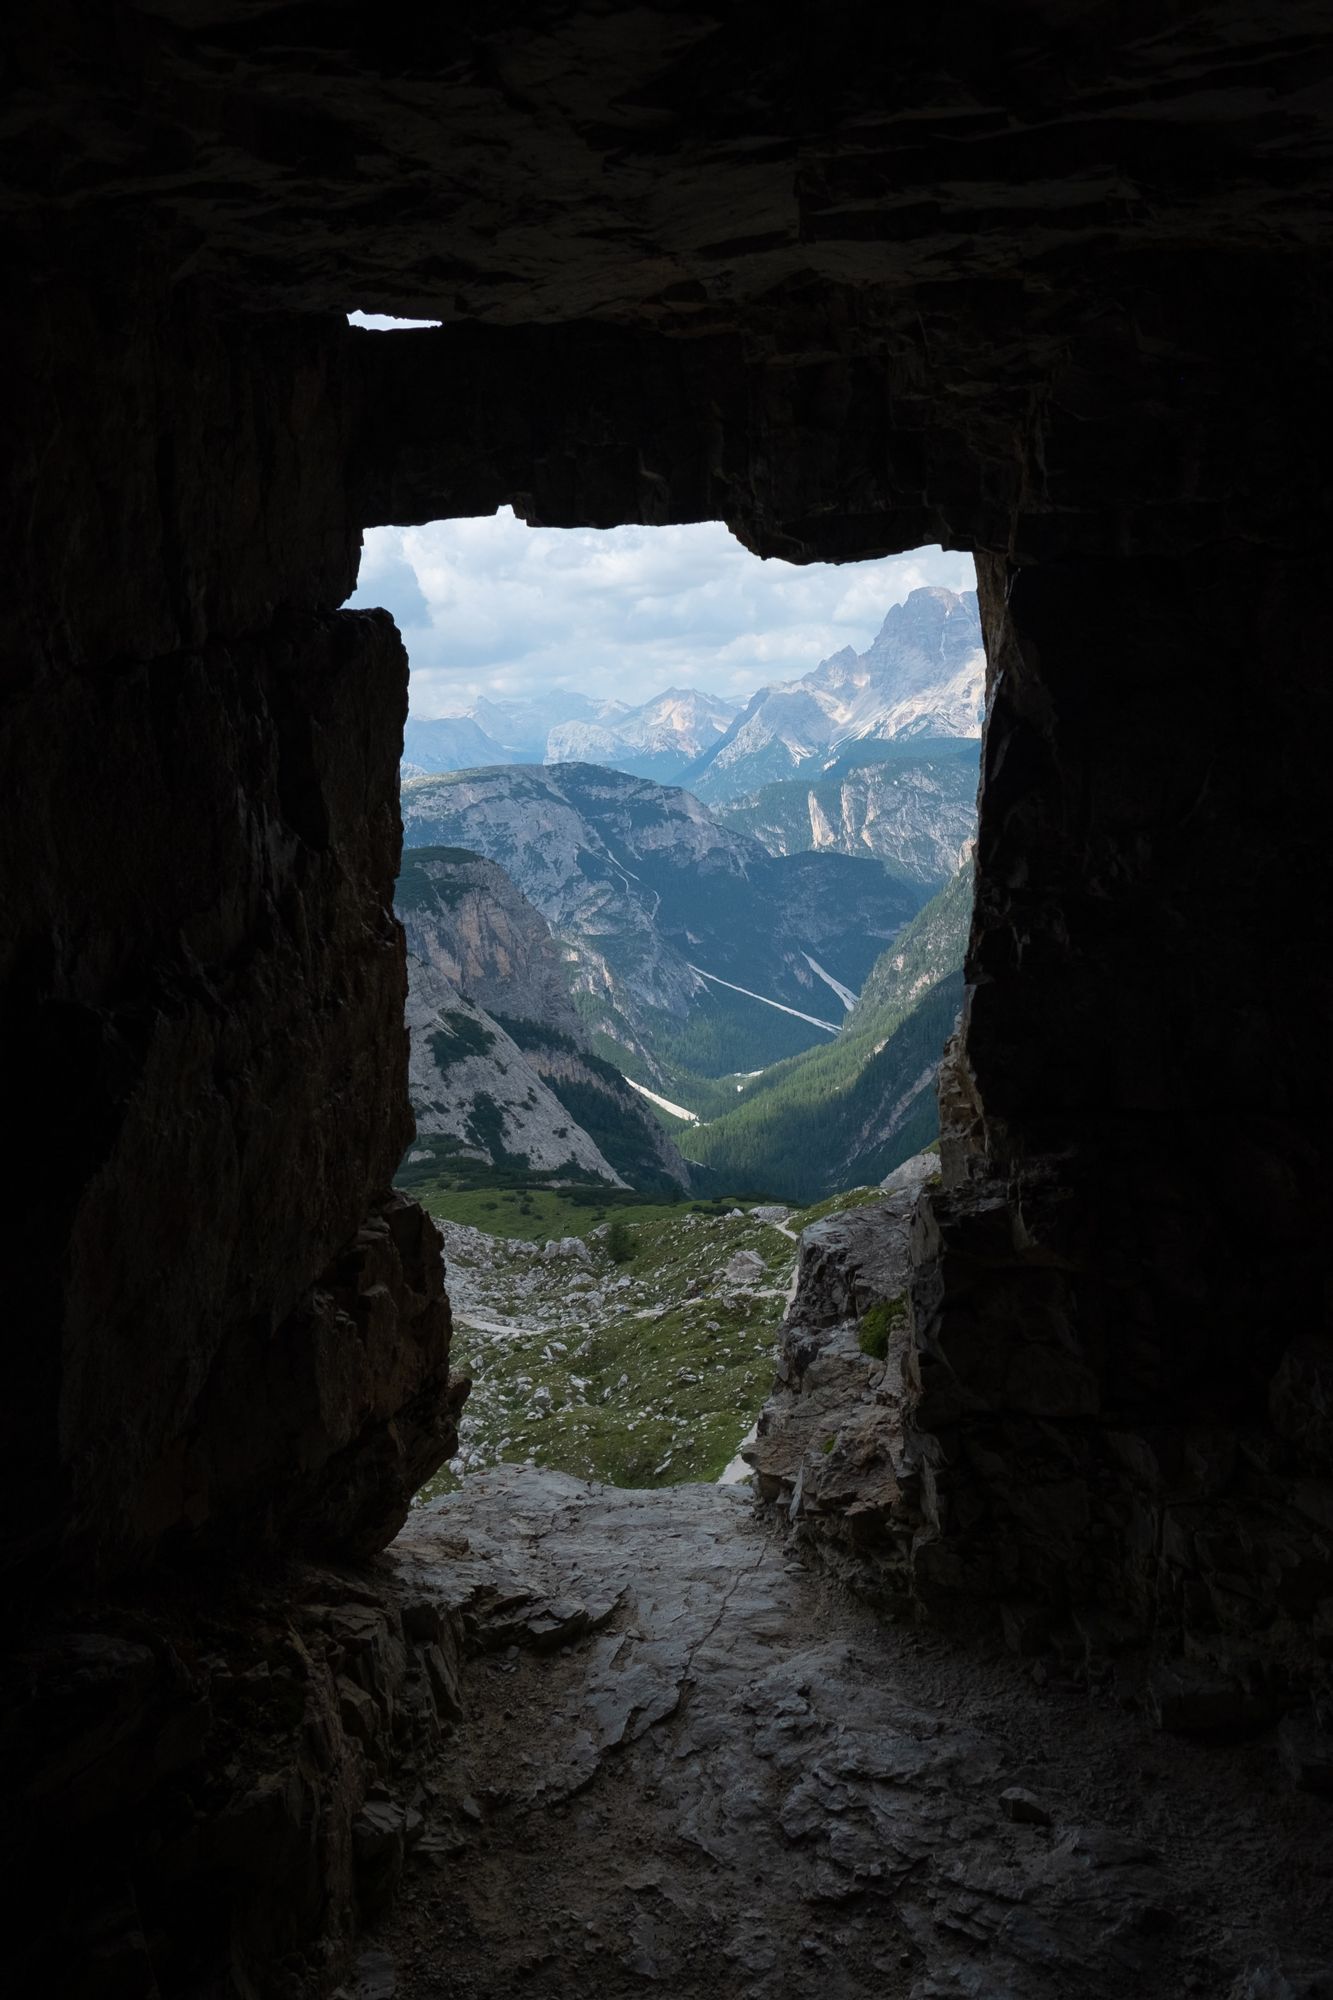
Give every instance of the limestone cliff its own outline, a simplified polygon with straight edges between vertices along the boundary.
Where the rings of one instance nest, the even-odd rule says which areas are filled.
[[[841,760],[827,775],[811,780],[792,779],[763,786],[756,794],[718,811],[723,823],[751,833],[773,854],[823,850],[876,857],[895,875],[931,892],[943,886],[963,862],[975,837],[978,745],[967,738],[957,743],[912,741],[904,746],[877,746],[874,761]]]
[[[564,959],[544,919],[497,864],[462,850],[425,847],[408,851],[395,894],[408,945],[409,1089],[417,1120],[417,1140],[407,1164],[422,1173],[473,1163],[513,1173],[604,1179],[620,1187],[688,1186],[690,1170],[654,1117],[614,1067],[595,1054],[571,998]]]

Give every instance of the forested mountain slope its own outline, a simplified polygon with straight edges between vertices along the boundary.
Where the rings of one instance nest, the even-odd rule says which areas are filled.
[[[772,1067],[746,1087],[738,1107],[690,1131],[689,1152],[730,1182],[763,1188],[789,1200],[812,1200],[839,1189],[880,1178],[935,1138],[938,1126],[935,1088],[940,1056],[961,1004],[963,962],[971,914],[972,870],[969,862],[879,958],[838,1040]]]

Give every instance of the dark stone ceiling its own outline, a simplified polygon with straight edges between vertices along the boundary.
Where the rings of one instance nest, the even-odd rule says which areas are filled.
[[[1208,246],[1246,252],[1307,249],[1326,236],[1333,15],[1306,0],[1237,5],[1008,3],[811,10],[779,30],[771,8],[473,3],[430,11],[242,0],[130,5],[23,5],[10,15],[2,153],[8,222],[22,232],[81,222],[118,245],[157,238],[175,269],[250,307],[385,311],[409,316],[516,323],[602,317],[675,330],[732,328],[757,301],[833,287],[954,292],[970,284],[1087,289],[1129,253]]]

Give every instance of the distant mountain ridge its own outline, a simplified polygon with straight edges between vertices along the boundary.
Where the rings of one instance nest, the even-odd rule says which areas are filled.
[[[450,716],[424,721],[409,718],[405,726],[402,765],[404,775],[421,775],[518,761],[517,754],[507,749],[484,731],[472,717]]]
[[[607,713],[595,722],[569,720],[550,729],[543,761],[593,763],[669,783],[706,753],[734,722],[740,704],[690,688],[670,688],[647,702],[614,715]]]
[[[480,699],[464,714],[425,720],[409,719],[405,732],[403,766],[406,775],[440,773],[517,762],[547,764],[569,762],[593,763],[668,783],[703,755],[733,723],[741,703],[689,687],[672,687],[635,706],[618,700],[597,701],[574,691],[553,690],[550,694],[522,700]]]
[[[919,588],[889,610],[871,647],[860,656],[847,646],[800,679],[760,690],[723,736],[682,775],[682,782],[708,803],[748,796],[766,785],[827,766],[844,746],[870,739],[979,737],[984,700],[985,660],[976,595],[933,586]]]
[[[482,697],[463,714],[407,723],[404,768],[418,775],[509,763],[592,763],[666,783],[682,782],[706,801],[731,800],[754,792],[764,785],[825,767],[845,745],[872,740],[979,736],[985,661],[975,592],[959,593],[929,585],[890,607],[875,638],[864,654],[846,646],[797,679],[765,686],[745,702],[692,686],[670,687],[638,705],[559,688],[524,697]]]

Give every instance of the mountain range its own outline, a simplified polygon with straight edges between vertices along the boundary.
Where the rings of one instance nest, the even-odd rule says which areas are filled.
[[[717,742],[682,774],[682,782],[708,803],[748,797],[769,783],[828,768],[849,745],[916,738],[979,738],[984,695],[985,659],[975,592],[957,593],[938,587],[922,587],[890,608],[872,645],[863,655],[845,647],[799,679],[760,690]]]
[[[523,699],[480,699],[461,715],[408,722],[404,747],[405,775],[421,775],[511,763],[592,763],[666,783],[680,782],[707,802],[734,801],[793,775],[823,774],[850,746],[916,738],[973,738],[979,736],[984,682],[984,656],[975,594],[925,586],[890,608],[871,646],[862,654],[846,646],[801,677],[762,688],[745,704],[692,687],[670,688],[637,706],[562,689]]]
[[[670,782],[702,757],[733,723],[742,704],[692,688],[673,687],[636,706],[617,700],[595,701],[579,693],[554,691],[548,697],[524,701],[480,700],[468,713],[425,721],[409,719],[405,732],[403,759],[404,775],[420,775],[516,762],[601,764],[631,774]]]
[[[690,688],[671,688],[636,708],[608,702],[596,721],[567,720],[553,727],[547,737],[544,761],[550,763],[575,762],[600,764],[635,775],[671,782],[710,750],[734,722],[739,704]]]
[[[715,1079],[758,1069],[835,1034],[876,959],[924,900],[921,888],[892,878],[877,860],[824,851],[772,856],[753,836],[727,827],[687,792],[599,767],[518,765],[405,779],[401,794],[405,847],[467,848],[498,864],[548,924],[558,943],[573,999],[599,1053],[647,1087],[701,1115],[716,1099]]]

